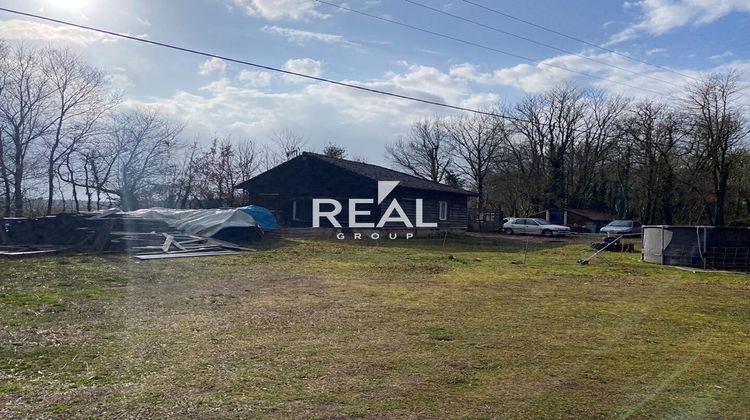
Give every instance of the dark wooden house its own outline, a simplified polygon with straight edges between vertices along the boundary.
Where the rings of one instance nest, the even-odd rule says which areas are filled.
[[[416,219],[416,200],[422,198],[423,212],[423,221],[427,223],[437,223],[437,229],[424,228],[431,230],[466,230],[468,221],[467,215],[468,199],[476,194],[465,190],[434,182],[375,165],[306,152],[234,187],[246,190],[250,198],[250,203],[268,208],[275,214],[281,227],[311,227],[313,199],[336,199],[342,204],[342,210],[336,219],[344,230],[348,228],[349,210],[349,200],[372,198],[375,203],[356,206],[357,210],[370,211],[370,216],[359,216],[356,221],[377,223],[394,198],[412,221]],[[378,181],[398,181],[398,185],[381,203],[377,203]],[[390,229],[405,229],[404,224],[390,222],[383,227]]]

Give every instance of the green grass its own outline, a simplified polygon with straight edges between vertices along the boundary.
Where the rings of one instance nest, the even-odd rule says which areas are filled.
[[[444,247],[441,241],[322,242],[290,241],[239,256],[139,262],[127,257],[62,257],[0,262],[0,417],[92,416],[125,414],[146,417],[467,417],[745,417],[750,410],[750,276],[737,274],[697,273],[640,263],[637,254],[610,254],[583,267],[575,261],[591,254],[585,244],[531,241],[526,265],[523,261],[524,240],[500,239],[484,243],[450,239]]]

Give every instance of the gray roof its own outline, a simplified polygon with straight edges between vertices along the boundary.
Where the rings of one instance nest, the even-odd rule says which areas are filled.
[[[366,163],[337,158],[327,156],[310,152],[304,152],[302,156],[307,156],[322,160],[333,165],[376,181],[399,181],[399,187],[406,188],[437,191],[465,195],[476,196],[476,193],[421,178],[387,168]]]

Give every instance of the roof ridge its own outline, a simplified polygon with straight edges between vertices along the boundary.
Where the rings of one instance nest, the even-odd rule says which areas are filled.
[[[329,156],[313,152],[306,151],[301,155],[307,155],[322,159],[335,165],[337,161],[366,166],[373,167],[381,170],[385,170],[399,175],[408,177],[420,182],[424,182],[448,189],[450,189],[458,193],[471,194],[475,194],[462,188],[455,187],[428,179],[420,177],[390,168],[365,162]],[[370,179],[378,181],[383,181],[382,179],[361,173],[356,173],[359,175],[364,176]],[[356,172],[344,166],[337,165],[342,168],[351,172]],[[411,187],[405,186],[406,189]],[[395,181],[399,181],[398,179],[394,179]]]

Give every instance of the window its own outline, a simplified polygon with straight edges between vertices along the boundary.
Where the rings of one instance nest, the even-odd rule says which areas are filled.
[[[439,220],[444,221],[448,219],[448,203],[445,201],[439,201]]]

